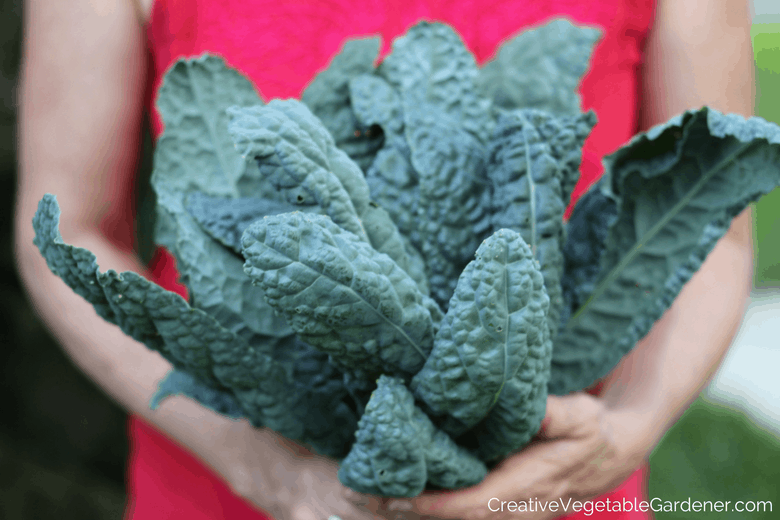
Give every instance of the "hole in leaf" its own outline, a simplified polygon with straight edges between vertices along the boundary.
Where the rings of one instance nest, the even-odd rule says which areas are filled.
[[[373,124],[366,130],[365,135],[371,138],[376,138],[383,137],[384,133],[381,127],[377,124]]]

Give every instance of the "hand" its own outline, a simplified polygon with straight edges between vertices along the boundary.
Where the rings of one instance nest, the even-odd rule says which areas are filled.
[[[549,396],[543,429],[530,445],[503,461],[477,486],[451,493],[428,493],[412,500],[413,509],[420,514],[443,518],[474,519],[481,518],[518,520],[523,519],[539,520],[559,517],[573,512],[571,504],[596,497],[618,486],[639,466],[650,450],[630,414],[607,408],[602,400],[583,393],[563,397]],[[556,510],[536,511],[528,513],[513,511],[495,511],[503,501],[528,501],[533,499],[540,504],[558,502]]]
[[[235,493],[268,513],[276,520],[326,520],[332,515],[337,515],[343,520],[379,520],[380,498],[357,493],[342,485],[337,478],[338,465],[334,460],[314,454],[302,446],[280,436],[270,430],[253,428],[246,420],[233,422],[222,436],[220,449],[211,449],[205,457],[215,470],[225,478]]]

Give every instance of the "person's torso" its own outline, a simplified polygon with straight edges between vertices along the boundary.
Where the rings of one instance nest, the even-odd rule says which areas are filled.
[[[494,56],[501,42],[525,29],[538,26],[558,17],[565,17],[576,24],[600,27],[604,33],[593,53],[590,66],[579,87],[583,110],[594,109],[599,121],[584,146],[581,170],[582,178],[573,195],[573,201],[602,174],[601,158],[629,140],[637,130],[642,45],[653,18],[654,0],[421,0],[411,1],[371,0],[152,0],[136,0],[140,11],[148,13],[147,33],[151,56],[149,102],[154,136],[158,138],[163,128],[153,103],[166,70],[179,58],[196,56],[205,52],[219,55],[249,78],[264,99],[297,97],[320,70],[324,69],[348,38],[379,34],[382,39],[381,55],[388,53],[393,40],[421,19],[448,23],[458,32],[480,65]],[[187,452],[137,418],[130,419],[131,457],[128,467],[129,504],[126,518],[186,518],[190,519],[263,518],[230,492],[222,481]],[[178,282],[172,257],[161,248],[153,261],[153,279],[165,288],[184,294],[185,290]],[[640,469],[613,497],[641,493],[644,478]]]

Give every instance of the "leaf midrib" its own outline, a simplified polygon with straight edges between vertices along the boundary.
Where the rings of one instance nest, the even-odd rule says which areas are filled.
[[[339,281],[298,260],[294,260],[281,251],[270,246],[264,242],[259,242],[265,247],[271,249],[288,258],[293,262],[303,266],[317,274],[319,277],[323,277],[341,286],[346,288],[353,294],[368,305],[380,318],[400,333],[407,343],[413,347],[419,354],[423,360],[428,359],[424,352],[409,336],[403,328],[391,321],[351,286],[347,286]],[[353,284],[355,279],[353,275],[352,282]],[[310,284],[307,288],[311,286]]]
[[[601,297],[607,288],[611,286],[624,270],[639,254],[647,243],[652,239],[689,203],[705,184],[721,170],[734,161],[749,148],[754,145],[755,140],[747,143],[743,143],[721,161],[707,173],[703,174],[699,180],[689,189],[687,194],[678,201],[658,222],[645,233],[609,273],[596,287],[588,299],[570,319],[567,329],[571,329],[588,309],[591,303]]]
[[[526,171],[526,176],[529,188],[529,207],[531,230],[530,244],[533,257],[536,258],[537,245],[536,228],[536,210],[535,183],[532,177],[532,169],[530,154],[531,154],[529,142],[528,129],[529,122],[521,115],[523,138],[523,142],[525,149]]]

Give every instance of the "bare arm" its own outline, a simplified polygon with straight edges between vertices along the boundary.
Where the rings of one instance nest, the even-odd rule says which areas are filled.
[[[607,378],[603,396],[611,406],[628,414],[633,448],[645,456],[706,384],[719,365],[739,326],[751,287],[753,274],[752,215],[749,207],[736,218],[727,234],[720,240],[701,268],[685,286],[672,306],[647,335]],[[644,66],[642,130],[658,124],[683,111],[707,105],[721,111],[752,115],[754,104],[754,68],[750,32],[748,0],[659,0],[654,28],[649,35]]]
[[[121,202],[129,199],[139,142],[146,68],[145,39],[141,22],[146,2],[134,3],[129,0],[26,0],[19,126],[19,180],[15,219],[15,248],[18,268],[33,305],[77,366],[131,414],[138,414],[184,446],[219,473],[237,493],[273,512],[279,518],[324,518],[335,512],[347,518],[365,518],[344,499],[344,489],[337,480],[335,464],[325,459],[298,456],[273,432],[252,428],[247,421],[231,421],[184,397],[167,398],[155,412],[147,407],[159,381],[170,368],[169,363],[97,316],[93,308],[51,273],[32,241],[34,235],[31,222],[39,201],[47,191],[56,194],[61,207],[61,231],[64,241],[93,251],[102,270],[146,272],[138,257],[115,246],[99,229],[104,218],[121,219]],[[272,472],[281,467],[287,480]],[[309,485],[299,484],[308,478]]]
[[[143,35],[129,1],[98,2],[32,1],[25,4],[25,29],[20,91],[19,134],[19,180],[16,213],[15,242],[19,271],[37,310],[75,362],[130,412],[152,419],[143,403],[151,394],[155,383],[169,368],[165,361],[128,340],[117,328],[99,320],[90,306],[53,275],[32,243],[33,234],[31,219],[44,192],[56,193],[62,209],[61,231],[66,241],[93,250],[103,268],[144,272],[144,268],[136,257],[118,249],[99,230],[100,221],[116,211],[120,201],[127,199],[138,149],[145,73]],[[137,368],[132,378],[126,371],[128,364]],[[116,378],[133,381],[122,385]]]

